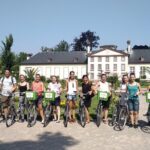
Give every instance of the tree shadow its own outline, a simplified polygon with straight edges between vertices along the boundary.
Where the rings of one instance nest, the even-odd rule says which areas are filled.
[[[76,140],[73,137],[69,136],[65,136],[60,133],[61,132],[54,133],[48,132],[46,132],[40,135],[37,135],[38,139],[39,140],[34,141],[28,140],[23,141],[19,141],[4,143],[1,140],[0,145],[0,150],[31,150],[29,149],[36,150],[66,150],[68,148],[78,144],[80,142]]]

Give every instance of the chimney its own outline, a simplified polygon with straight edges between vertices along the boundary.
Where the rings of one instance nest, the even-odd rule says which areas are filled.
[[[89,45],[87,48],[87,53],[90,53],[91,51],[91,49]]]
[[[31,54],[27,54],[27,58],[25,59],[29,60],[32,56],[34,54],[29,53]]]
[[[131,41],[129,39],[127,42],[127,53],[130,54],[131,54],[132,50],[131,45]]]

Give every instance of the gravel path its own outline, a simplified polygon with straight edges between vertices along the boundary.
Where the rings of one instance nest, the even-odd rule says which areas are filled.
[[[83,129],[78,123],[74,124],[69,124],[68,128],[63,128],[63,123],[57,124],[53,122],[49,124],[45,129],[39,122],[32,128],[26,128],[27,124],[15,123],[12,127],[8,128],[5,127],[5,124],[1,123],[0,126],[0,150],[81,150],[79,149],[86,150],[100,150],[98,149],[107,150],[149,150],[150,140],[150,134],[142,131],[141,128],[137,129],[131,129],[127,127],[122,131],[116,131],[111,127],[107,125],[102,124],[98,129],[94,123],[89,124]],[[146,125],[146,119],[143,115],[147,109],[147,105],[143,97],[141,97],[140,115],[139,120],[142,127]]]

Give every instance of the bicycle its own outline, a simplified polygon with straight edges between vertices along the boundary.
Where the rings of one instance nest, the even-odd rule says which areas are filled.
[[[54,102],[55,98],[55,92],[44,92],[43,109],[44,107],[44,123],[43,127],[46,127],[48,124],[50,120],[50,118],[52,115],[53,109],[52,102]]]
[[[8,113],[6,117],[6,126],[9,127],[15,123],[15,120],[17,116],[16,108],[14,98],[15,100],[15,93],[12,93],[10,97],[9,95],[9,102]]]
[[[96,124],[98,128],[101,124],[103,117],[103,108],[102,101],[107,101],[109,96],[109,93],[108,92],[98,91],[98,97],[99,101],[96,111]]]
[[[84,102],[86,98],[86,96],[89,94],[87,93],[85,94],[83,94],[78,97],[80,97],[79,106],[79,111],[80,123],[82,127],[85,127],[86,123],[86,108],[84,104]]]
[[[28,91],[25,93],[25,97],[27,102],[26,108],[27,112],[27,119],[28,125],[26,126],[30,127],[34,126],[36,124],[37,114],[36,104],[35,101],[37,100],[37,96],[38,97],[36,92],[32,91]]]
[[[128,94],[124,95],[124,105],[121,106],[118,119],[117,124],[118,128],[121,130],[123,130],[124,129],[126,124],[129,117],[128,101],[128,95],[126,95]]]

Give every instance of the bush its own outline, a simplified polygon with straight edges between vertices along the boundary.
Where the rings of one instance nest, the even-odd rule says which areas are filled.
[[[46,82],[46,77],[45,76],[41,76],[41,80],[42,82]]]
[[[136,78],[135,81],[139,83],[140,83],[140,78]]]
[[[107,78],[107,82],[108,82],[112,84],[112,88],[115,89],[117,89],[120,85],[120,81],[118,80],[118,76],[116,75],[112,76],[110,76]]]

